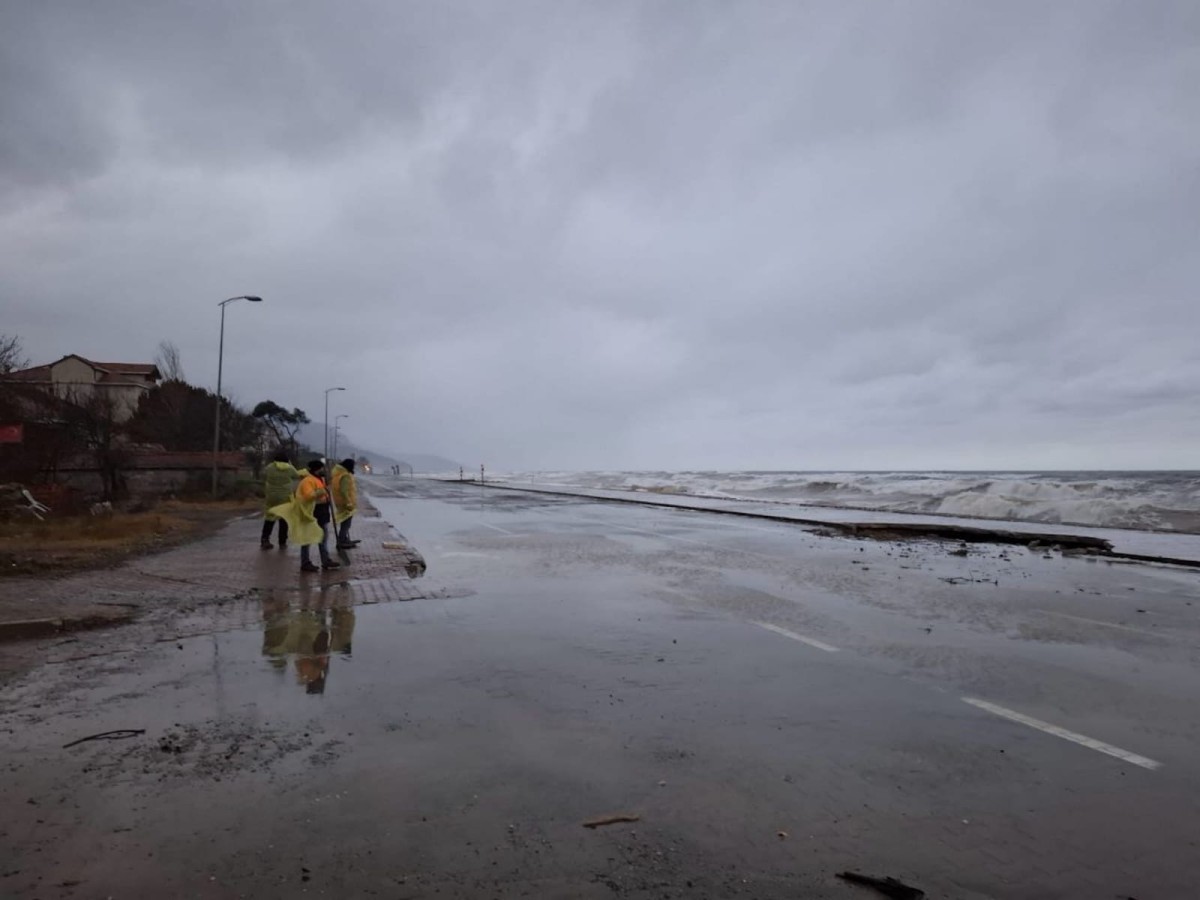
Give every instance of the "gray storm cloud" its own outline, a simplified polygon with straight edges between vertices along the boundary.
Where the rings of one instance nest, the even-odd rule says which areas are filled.
[[[244,404],[268,397],[319,415],[325,386],[348,386],[335,400],[357,442],[387,450],[431,451],[500,468],[853,468],[1194,467],[1200,366],[1195,287],[1200,280],[1200,8],[1191,3],[678,3],[8,3],[0,16],[0,332],[20,334],[37,362],[71,353],[148,360],[162,338],[179,344],[191,380],[214,383],[219,299],[244,292],[263,294],[264,305],[229,307],[225,385]]]

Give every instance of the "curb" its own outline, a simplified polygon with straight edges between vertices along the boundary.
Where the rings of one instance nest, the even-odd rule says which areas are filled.
[[[0,641],[29,639],[53,635],[65,630],[65,621],[60,618],[35,619],[0,622]]]
[[[94,629],[127,624],[135,618],[133,610],[108,616],[102,615],[93,615],[73,617],[53,617],[0,622],[0,642],[36,639],[57,635],[64,632]]]

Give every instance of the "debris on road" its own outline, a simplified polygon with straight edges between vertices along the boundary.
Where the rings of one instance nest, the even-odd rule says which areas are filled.
[[[115,740],[129,738],[146,733],[144,729],[119,729],[90,735],[63,745],[63,749],[69,748],[85,742],[96,740]]]
[[[892,877],[878,878],[848,871],[837,873],[837,877],[852,883],[872,888],[877,891],[894,900],[922,900],[926,895],[924,891],[906,884]]]
[[[617,815],[602,816],[582,822],[583,827],[592,829],[613,824],[624,823],[635,823],[640,821],[640,816],[632,814],[615,814]]]

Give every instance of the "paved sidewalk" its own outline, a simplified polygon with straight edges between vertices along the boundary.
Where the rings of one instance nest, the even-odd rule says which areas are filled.
[[[413,599],[422,595],[413,578],[423,574],[424,562],[419,552],[379,516],[378,511],[368,506],[355,519],[353,533],[362,543],[354,551],[339,554],[344,568],[316,574],[299,573],[299,547],[262,551],[259,546],[261,518],[257,515],[236,518],[215,535],[162,553],[132,559],[112,568],[77,573],[62,577],[17,577],[0,580],[0,642],[45,636],[61,632],[125,623],[150,611],[186,612],[199,606],[257,596],[265,592],[344,586],[351,591],[349,602],[360,603]]]

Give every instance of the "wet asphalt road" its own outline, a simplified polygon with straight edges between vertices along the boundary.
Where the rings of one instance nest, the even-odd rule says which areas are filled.
[[[107,633],[104,654],[66,666],[46,667],[1,692],[0,897],[874,897],[833,877],[845,868],[900,878],[942,898],[1194,898],[1200,873],[1200,710],[1200,574],[1168,568],[1107,563],[982,544],[957,557],[952,544],[853,542],[784,525],[442,484],[376,478],[366,483],[382,513],[426,556],[425,599],[356,607],[335,589],[244,611],[246,625],[165,644],[138,627]],[[60,747],[78,735],[124,726],[147,729],[138,739]],[[636,814],[640,821],[585,830],[580,823],[603,814]]]

